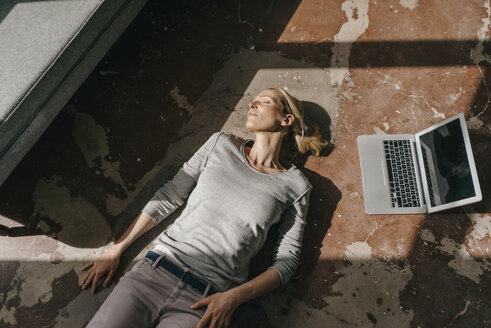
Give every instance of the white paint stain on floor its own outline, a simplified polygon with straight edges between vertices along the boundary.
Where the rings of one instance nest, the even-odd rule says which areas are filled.
[[[190,115],[193,113],[194,107],[191,105],[186,97],[180,94],[179,89],[176,85],[170,92],[170,95],[178,105],[181,108],[185,109]]]
[[[479,65],[482,61],[486,61],[487,63],[491,63],[491,55],[485,52],[484,43],[489,41],[488,34],[491,22],[491,0],[484,0],[483,7],[485,8],[486,12],[485,16],[481,19],[482,24],[477,32],[477,37],[478,41],[475,48],[471,48],[470,57],[479,70],[482,76],[483,80],[483,86],[487,89],[488,93],[488,100],[486,103],[486,105],[482,111],[467,120],[467,127],[470,129],[480,129],[484,124],[479,117],[487,110],[489,103],[491,97],[489,88],[486,82],[486,78]],[[488,126],[488,129],[491,130],[491,127]]]
[[[482,258],[487,265],[487,270],[491,269],[491,263],[487,260],[491,258],[491,215],[485,214],[472,213],[468,215],[471,220],[473,224],[472,230],[467,236],[466,240],[466,244],[470,252]]]
[[[41,253],[37,256],[26,259],[18,258],[21,262],[11,280],[2,305],[0,309],[0,322],[12,325],[16,324],[15,314],[18,307],[7,308],[6,304],[10,300],[18,296],[20,300],[20,307],[35,307],[50,301],[53,295],[52,284],[57,279],[73,270],[77,274],[80,284],[86,272],[80,269],[83,265],[100,256],[109,245],[98,248],[82,248],[74,247],[52,240],[58,246],[53,251]],[[95,294],[91,294],[89,290],[83,291],[64,308],[58,310],[59,314],[55,321],[57,327],[77,327],[86,322],[92,317],[108,295],[114,284],[107,288],[103,289]],[[143,251],[137,257],[124,268],[122,272],[129,270],[135,262],[143,257]],[[20,237],[27,241],[38,237]],[[53,258],[61,262],[56,264],[52,263]],[[0,294],[0,299],[4,298]]]
[[[427,229],[424,229],[420,231],[420,235],[421,239],[427,242],[434,243],[435,243],[435,237],[431,231]]]
[[[448,266],[455,270],[457,274],[468,278],[472,280],[478,284],[480,281],[480,277],[486,268],[485,264],[477,262],[468,252],[465,244],[459,244],[452,240],[444,237],[441,241],[441,246],[436,247],[440,250],[454,257],[448,264]]]
[[[375,134],[379,135],[383,135],[387,134],[387,133],[390,128],[390,124],[387,122],[382,122],[383,127],[383,131],[380,127],[376,126],[374,126],[372,127]]]
[[[15,318],[16,307],[10,307],[8,310],[5,305],[1,305],[3,306],[0,309],[0,322],[11,325],[13,326],[17,324],[17,320]]]
[[[454,94],[450,94],[445,102],[447,105],[452,105],[459,99],[461,95],[463,90],[462,87],[459,87],[459,92]]]
[[[385,131],[376,126],[374,126],[373,129],[375,133],[375,134],[379,135],[383,135],[388,134]]]
[[[411,11],[415,9],[418,4],[418,0],[399,0],[399,4],[404,7],[410,9]]]
[[[486,10],[486,16],[481,19],[482,23],[477,33],[478,42],[475,47],[476,48],[471,49],[470,57],[477,66],[481,61],[486,61],[491,63],[491,55],[485,53],[484,43],[488,41],[487,34],[489,30],[489,27],[491,23],[490,16],[491,18],[491,7],[490,0],[485,0],[483,5]]]
[[[469,238],[480,240],[487,237],[491,237],[491,215],[487,214],[471,213],[467,215],[471,220],[473,224],[473,228],[470,234],[469,233]]]
[[[345,254],[347,259],[353,262],[355,261],[364,260],[370,260],[372,257],[372,250],[368,243],[366,242],[354,242],[346,247],[346,249]]]
[[[21,263],[14,276],[11,282],[11,286],[21,282],[19,290],[15,293],[11,293],[11,297],[17,294],[20,298],[20,306],[31,307],[37,304],[48,302],[52,296],[52,290],[51,286],[54,280],[69,272],[73,269],[73,264],[69,263],[61,263],[54,265],[49,262],[38,262],[34,264],[27,262]]]
[[[0,310],[0,317],[3,322],[16,325],[15,313],[17,309],[19,307],[32,307],[41,304],[47,303],[52,297],[52,285],[53,281],[74,269],[74,263],[72,262],[54,264],[49,261],[51,255],[47,253],[34,258],[32,258],[25,262],[21,262],[10,282],[9,288],[6,297]],[[10,300],[18,296],[20,300],[19,306],[15,308],[7,309],[5,304]]]
[[[360,201],[361,199],[361,198],[358,192],[354,192],[350,193],[350,199],[353,201]]]
[[[329,70],[329,72],[331,79],[331,85],[334,87],[338,87],[342,86],[344,79],[349,77],[349,58],[352,45],[366,30],[369,24],[368,10],[369,6],[369,0],[347,0],[342,3],[342,10],[344,11],[348,21],[342,25],[339,31],[334,37],[335,44],[332,48],[333,53]],[[354,18],[355,9],[357,14],[356,18]]]
[[[473,116],[466,121],[467,128],[470,129],[477,130],[481,128],[484,124],[484,122],[477,116]]]
[[[479,261],[469,254],[468,247],[476,247],[475,252],[480,253],[484,259],[488,258],[491,253],[489,248],[483,250],[477,242],[478,241],[491,237],[491,218],[489,215],[477,214],[469,214],[469,217],[473,223],[473,229],[466,237],[464,243],[458,243],[452,239],[446,238],[441,239],[435,248],[453,257],[448,264],[457,274],[472,280],[476,283],[480,283],[481,277],[484,271],[491,269],[491,267],[486,260]],[[437,243],[436,239],[432,232],[427,229],[420,230],[420,237],[426,243]]]

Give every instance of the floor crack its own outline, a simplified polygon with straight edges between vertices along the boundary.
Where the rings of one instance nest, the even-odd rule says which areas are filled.
[[[384,74],[370,68],[368,68],[369,70],[374,72],[380,75],[384,76],[385,79],[383,80],[375,78],[377,80],[381,83],[391,85],[396,91],[397,92],[401,93],[401,94],[411,98],[422,98],[428,106],[433,112],[433,116],[436,118],[440,117],[441,118],[445,118],[444,114],[437,111],[437,109],[433,107],[423,95],[415,95],[406,93],[402,91],[401,92],[401,87],[399,84],[395,84],[388,81],[388,80],[393,78],[389,75]],[[408,76],[406,74],[406,76],[404,79]]]
[[[486,82],[486,78],[481,69],[479,64],[476,65],[479,70],[480,73],[483,78],[483,83],[485,87],[488,92],[488,98],[486,104],[486,105],[483,110],[473,117],[479,118],[480,114],[481,115],[487,110],[489,102],[490,102],[491,93],[488,87]]]
[[[238,19],[237,24],[248,24],[251,28],[251,29],[255,30],[254,29],[253,25],[249,22],[245,20],[242,20],[240,14],[240,6],[241,8],[240,0],[238,2],[238,13],[237,11]]]
[[[373,228],[369,235],[366,238],[364,242],[366,243],[368,240],[374,233],[378,228],[378,224],[376,220],[375,221],[375,228]]]
[[[465,307],[461,312],[457,313],[449,324],[444,327],[447,327],[453,323],[458,317],[463,315],[467,311],[468,307],[470,304],[471,303],[470,300],[467,299],[466,302]]]

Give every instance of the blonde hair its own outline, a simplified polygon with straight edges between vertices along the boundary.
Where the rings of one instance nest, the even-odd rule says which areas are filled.
[[[304,118],[304,110],[301,102],[296,98],[280,87],[276,87],[267,89],[275,91],[281,95],[280,99],[285,112],[293,115],[295,119],[291,128],[286,135],[292,135],[298,151],[303,154],[310,152],[312,155],[319,156],[323,148],[328,145],[328,142],[323,139],[318,126],[314,123]]]

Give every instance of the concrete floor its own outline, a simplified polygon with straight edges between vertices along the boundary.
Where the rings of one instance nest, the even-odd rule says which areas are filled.
[[[81,266],[104,250],[154,193],[213,132],[221,130],[248,137],[243,125],[248,101],[264,87],[280,85],[305,102],[309,114],[331,138],[333,146],[323,157],[306,159],[303,170],[313,185],[301,264],[291,283],[239,309],[232,326],[236,327],[491,327],[491,163],[490,70],[489,33],[491,9],[490,0],[455,1],[387,0],[306,1],[209,1],[188,0],[175,2],[150,1],[0,189],[0,224],[11,227],[14,237],[0,237],[0,327],[84,327],[113,287],[92,293],[80,290]],[[361,134],[414,133],[458,112],[465,112],[483,195],[483,202],[432,215],[366,215],[364,207],[356,137]],[[136,242],[124,256],[121,274],[144,253],[152,239],[165,228],[165,223]],[[262,271],[270,260],[273,235],[252,264],[253,274]]]

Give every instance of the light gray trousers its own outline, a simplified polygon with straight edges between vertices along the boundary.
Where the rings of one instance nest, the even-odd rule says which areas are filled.
[[[135,264],[132,269],[123,276],[87,326],[91,328],[110,327],[124,328],[122,327],[194,328],[206,311],[206,307],[195,310],[190,309],[191,305],[206,296],[184,283],[178,278],[157,264],[160,258],[154,263],[149,259],[145,258]]]

